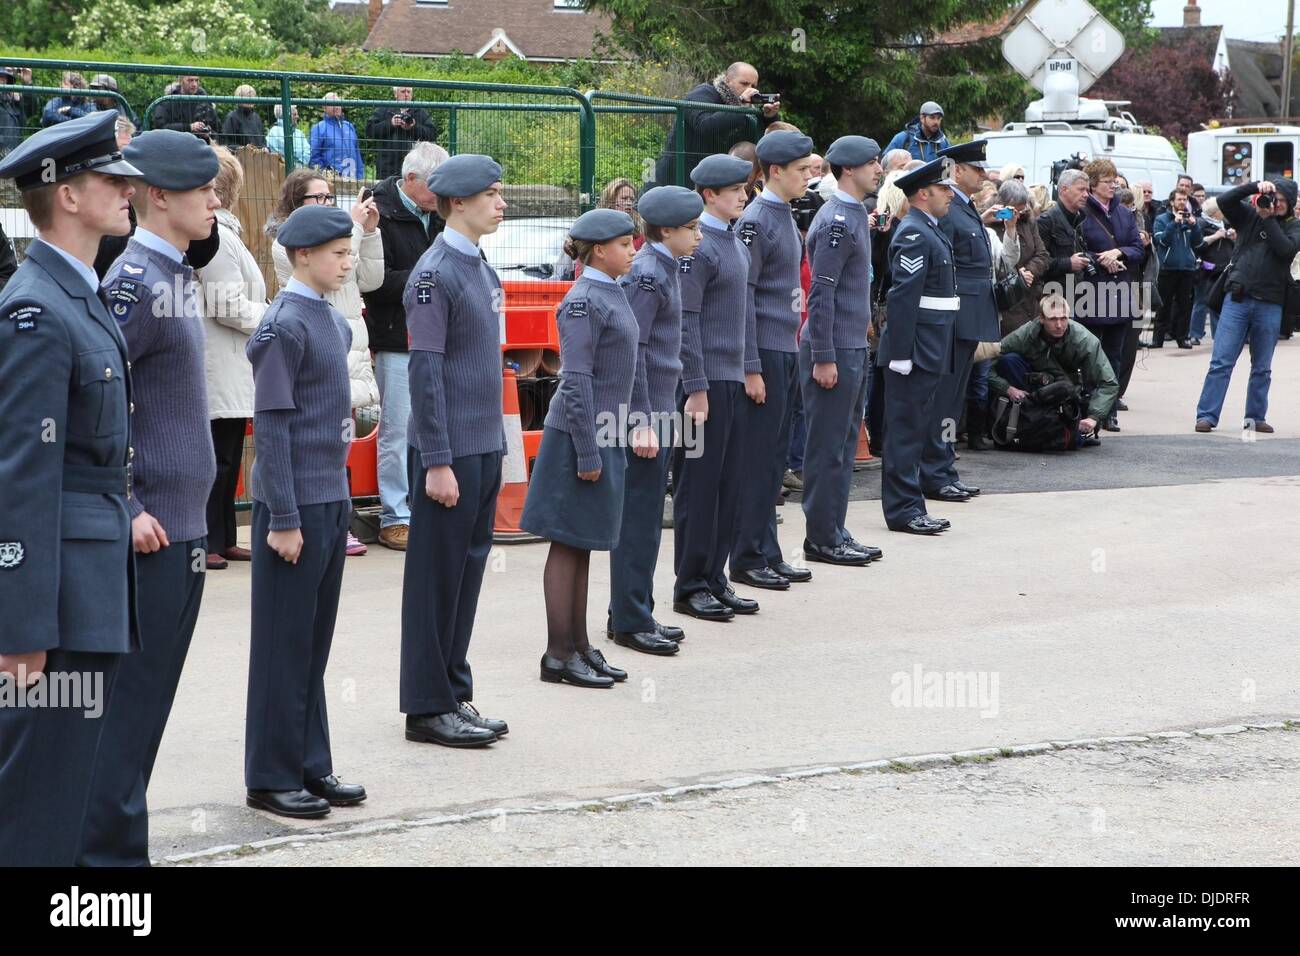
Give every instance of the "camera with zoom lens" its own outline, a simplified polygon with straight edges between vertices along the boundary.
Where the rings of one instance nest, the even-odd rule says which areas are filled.
[[[779,103],[780,97],[780,93],[772,93],[768,94],[755,92],[748,101],[750,105],[755,105],[760,106]]]
[[[1272,193],[1261,193],[1256,196],[1255,204],[1257,208],[1273,209],[1274,197]]]
[[[1057,160],[1053,162],[1051,170],[1051,184],[1055,187],[1062,173],[1068,169],[1073,169],[1082,171],[1087,161],[1083,153],[1077,152],[1066,159]]]
[[[409,125],[413,124],[415,119],[413,112],[409,109],[402,109],[395,114],[396,118],[400,120],[404,124]]]
[[[805,232],[809,229],[817,212],[826,201],[816,190],[808,189],[803,196],[790,203],[792,212],[798,231]]]

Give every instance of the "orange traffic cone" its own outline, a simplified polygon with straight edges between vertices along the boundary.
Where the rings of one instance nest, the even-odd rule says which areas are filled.
[[[864,422],[860,427],[860,437],[855,458],[855,462],[867,462],[874,459],[870,451],[868,433]]]
[[[503,417],[507,446],[502,465],[502,485],[498,496],[494,526],[494,540],[499,543],[522,543],[541,539],[523,530],[519,524],[524,506],[528,484],[528,476],[521,423],[517,375],[513,368],[505,368],[503,374]]]

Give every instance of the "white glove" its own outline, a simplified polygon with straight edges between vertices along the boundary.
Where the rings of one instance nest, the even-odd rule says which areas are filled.
[[[889,363],[888,368],[899,374],[906,376],[912,371],[913,365],[912,360],[894,360]]]

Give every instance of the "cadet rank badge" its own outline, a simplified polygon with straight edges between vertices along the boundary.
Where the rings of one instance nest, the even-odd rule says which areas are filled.
[[[679,273],[684,274],[690,274],[694,256],[685,256],[679,258]]]

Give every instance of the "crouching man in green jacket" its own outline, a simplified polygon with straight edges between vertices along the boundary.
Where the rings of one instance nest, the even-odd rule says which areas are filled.
[[[1087,415],[1077,423],[1082,436],[1095,436],[1097,422],[1105,420],[1118,396],[1118,382],[1097,338],[1082,325],[1071,319],[1069,302],[1058,294],[1043,296],[1039,304],[1038,321],[1021,326],[1000,340],[1000,355],[989,374],[990,396],[995,399],[1004,395],[1014,402],[1022,402],[1028,395],[1028,378],[1031,373],[1046,372],[1056,379],[1064,378],[1083,388],[1088,397]]]

